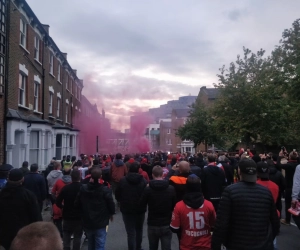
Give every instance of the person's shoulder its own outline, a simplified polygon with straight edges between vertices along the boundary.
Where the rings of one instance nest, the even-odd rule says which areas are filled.
[[[203,207],[205,207],[209,209],[210,210],[214,210],[214,206],[213,206],[212,202],[208,201],[209,200],[204,199]]]

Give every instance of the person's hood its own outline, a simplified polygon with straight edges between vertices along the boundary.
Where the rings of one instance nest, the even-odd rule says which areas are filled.
[[[183,198],[183,202],[188,206],[194,209],[197,209],[202,206],[204,202],[204,198],[202,193],[200,192],[189,192],[191,193],[186,193]]]
[[[103,185],[98,182],[94,183],[95,182],[89,182],[88,184],[84,185],[83,184],[83,188],[84,188],[86,192],[90,192],[91,193],[95,191],[95,190],[99,188],[103,188]]]
[[[144,177],[141,175],[137,173],[128,173],[126,177],[126,179],[129,183],[134,184],[138,184],[142,181]]]
[[[151,180],[149,183],[149,187],[154,190],[158,191],[162,191],[168,188],[169,184],[169,182],[165,180]]]
[[[219,171],[220,167],[216,166],[209,165],[204,169],[208,169],[206,170],[208,171],[212,174],[217,176],[217,174],[218,176],[220,172]]]
[[[114,163],[116,167],[120,167],[124,165],[124,164],[123,160],[119,159],[115,159],[114,162]]]
[[[278,170],[274,167],[276,166],[272,167],[274,166],[270,166],[269,169],[269,174],[271,174],[271,175],[276,173]]]
[[[62,175],[62,171],[58,170],[52,170],[49,174],[51,178],[55,179]]]
[[[67,184],[72,182],[71,176],[69,175],[63,175],[62,180],[65,184]]]

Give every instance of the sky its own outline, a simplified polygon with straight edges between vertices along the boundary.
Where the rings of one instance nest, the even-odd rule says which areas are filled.
[[[123,129],[129,125],[129,116],[138,112],[147,110],[186,95],[198,95],[201,86],[212,87],[218,80],[217,75],[221,67],[235,60],[237,55],[242,53],[243,45],[255,52],[262,48],[269,54],[279,42],[284,29],[290,28],[294,20],[299,18],[300,1],[296,0],[285,1],[233,0],[229,1],[179,0],[53,0],[26,0],[42,24],[50,24],[50,35],[56,43],[62,52],[68,53],[68,60],[71,66],[76,69],[78,77],[84,80],[84,86],[83,93],[92,103],[96,103],[99,111],[104,109],[114,129]]]

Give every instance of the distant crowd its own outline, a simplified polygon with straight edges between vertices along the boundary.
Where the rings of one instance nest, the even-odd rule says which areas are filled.
[[[225,247],[229,250],[277,250],[277,240],[281,223],[289,227],[292,217],[300,230],[300,161],[298,153],[294,150],[288,153],[283,146],[277,156],[272,153],[259,154],[243,148],[233,156],[225,152],[174,153],[156,152],[138,154],[131,154],[80,155],[79,160],[74,156],[64,156],[60,162],[55,157],[44,171],[40,171],[38,164],[23,162],[22,166],[13,166],[6,164],[0,165],[0,245],[7,250],[27,249],[54,250],[80,250],[83,234],[90,250],[104,250],[109,223],[113,222],[115,213],[121,213],[127,235],[128,250],[142,250],[143,232],[146,211],[148,210],[147,227],[147,236],[150,250],[157,250],[160,244],[162,250],[170,250],[173,233],[177,236],[180,250],[219,250]],[[50,211],[52,222],[42,222],[42,209]],[[284,213],[282,213],[282,198],[285,199]],[[114,249],[108,245],[106,249]]]

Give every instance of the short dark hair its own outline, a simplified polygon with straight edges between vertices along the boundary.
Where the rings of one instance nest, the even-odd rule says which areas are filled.
[[[73,169],[71,173],[71,176],[72,182],[76,182],[80,181],[80,171],[77,169]]]
[[[195,158],[194,157],[190,157],[188,160],[190,164],[194,164],[195,162]]]
[[[50,222],[35,222],[24,227],[20,229],[13,241],[11,245],[10,250],[20,250],[18,249],[27,250],[36,249],[38,244],[38,249],[43,250],[62,250],[63,248],[61,239],[58,231],[54,224]]]
[[[203,191],[201,189],[201,181],[199,177],[194,174],[190,175],[189,175],[187,179],[186,184],[187,192],[199,192]]]
[[[211,153],[210,154],[209,153],[207,157],[208,161],[209,162],[215,162],[216,160],[216,155]]]
[[[35,162],[34,164],[31,164],[30,168],[30,172],[37,172],[38,168],[38,166]]]
[[[157,165],[155,166],[154,166],[152,170],[152,175],[153,173],[154,177],[162,177],[163,175],[163,170],[161,166]]]
[[[99,167],[92,167],[91,172],[91,178],[95,180],[97,179],[97,180],[101,178],[102,172],[101,168]]]
[[[129,164],[129,172],[134,173],[138,173],[139,171],[140,166],[138,162],[135,161],[135,162]]]
[[[122,159],[122,154],[121,153],[117,153],[116,155],[116,159]]]
[[[26,167],[26,169],[29,165],[28,161],[25,161],[22,163],[22,167]]]

